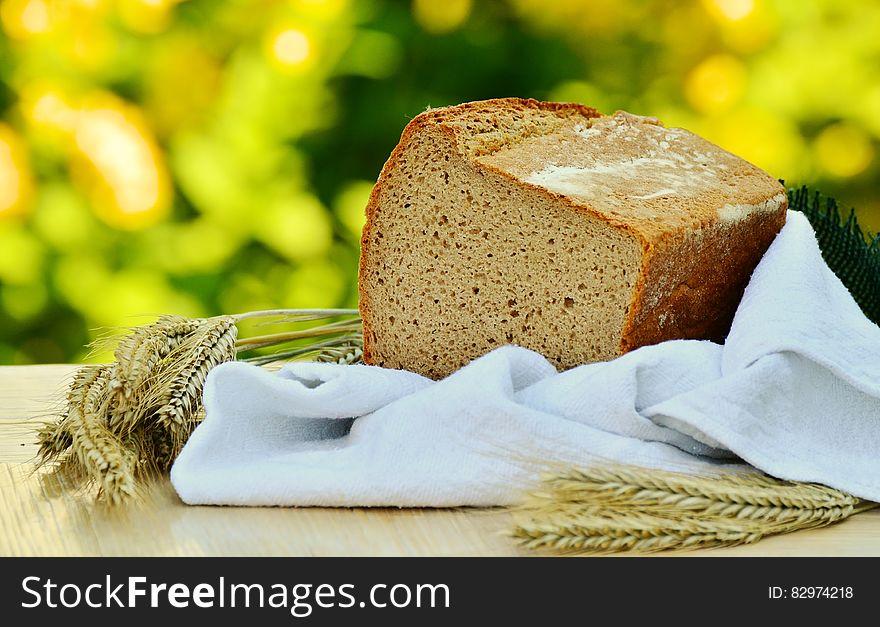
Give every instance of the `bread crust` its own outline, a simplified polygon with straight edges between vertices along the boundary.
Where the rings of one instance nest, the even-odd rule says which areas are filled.
[[[530,110],[551,111],[590,119],[602,117],[596,110],[579,104],[540,102],[532,99],[504,98],[469,103],[427,111],[417,116],[404,128],[400,140],[383,167],[366,206],[366,221],[362,235],[358,283],[364,331],[364,361],[371,364],[379,361],[372,345],[374,310],[366,284],[371,239],[375,230],[380,198],[385,186],[399,164],[413,137],[429,127],[445,134],[456,149],[478,169],[544,195],[574,211],[586,213],[632,236],[643,249],[642,263],[621,334],[620,354],[641,346],[671,339],[693,338],[723,341],[750,273],[784,223],[787,204],[781,184],[760,200],[769,202],[781,193],[784,197],[775,210],[751,214],[733,228],[717,219],[707,218],[691,232],[646,232],[623,219],[618,219],[565,195],[525,181],[500,168],[479,160],[481,153],[465,146],[459,134],[467,132],[453,125],[471,114],[489,114],[500,111],[514,112]],[[661,283],[668,285],[665,294],[651,293]],[[717,246],[717,237],[728,237],[728,247]]]
[[[642,346],[673,339],[699,338],[723,343],[751,273],[785,222],[787,201],[783,201],[777,211],[751,214],[733,229],[718,225],[708,227],[700,239],[709,242],[722,238],[728,239],[728,246],[689,244],[683,241],[655,242],[646,258],[636,286],[635,296],[622,333],[620,350],[621,354]],[[659,284],[657,274],[664,274],[666,281],[673,286],[653,308],[648,306],[649,286]]]
[[[362,320],[364,340],[363,357],[365,364],[376,363],[370,339],[373,332],[371,323],[373,312],[368,291],[365,286],[366,269],[370,240],[374,232],[380,196],[386,183],[399,162],[413,136],[423,128],[434,125],[453,140],[453,145],[457,144],[455,130],[443,124],[444,120],[459,117],[470,112],[500,110],[533,109],[547,111],[563,111],[579,114],[586,118],[596,118],[602,115],[594,109],[577,103],[564,103],[544,102],[533,99],[513,98],[500,98],[471,102],[452,106],[428,110],[418,115],[409,122],[403,130],[400,140],[381,169],[378,179],[370,195],[365,211],[366,221],[362,232],[358,279],[359,304]],[[584,209],[563,196],[555,194],[536,186],[531,186],[554,197],[564,199],[573,209],[583,211]],[[502,176],[518,184],[523,183],[507,173],[498,171]]]

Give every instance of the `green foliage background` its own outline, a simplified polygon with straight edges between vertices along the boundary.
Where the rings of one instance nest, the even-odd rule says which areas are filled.
[[[871,1],[715,0],[470,1],[466,0],[4,0],[0,6],[0,270],[0,364],[85,360],[84,345],[107,327],[141,324],[151,314],[206,315],[275,307],[354,306],[358,237],[369,188],[408,120],[427,107],[508,95],[583,102],[607,112],[622,109],[660,117],[669,125],[684,126],[753,161],[791,185],[808,182],[858,209],[860,222],[871,232],[880,228],[876,150],[880,129],[880,4]]]

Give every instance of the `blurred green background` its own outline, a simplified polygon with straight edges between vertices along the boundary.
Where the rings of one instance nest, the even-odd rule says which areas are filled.
[[[0,59],[0,364],[85,360],[85,345],[106,327],[140,325],[148,314],[173,313],[197,316],[275,307],[355,306],[358,238],[368,191],[408,120],[427,107],[508,95],[585,103],[608,113],[622,108],[696,131],[792,184],[810,183],[852,205],[869,231],[880,228],[877,146],[880,128],[880,4],[874,1],[726,0],[498,0],[278,0],[1,0]]]

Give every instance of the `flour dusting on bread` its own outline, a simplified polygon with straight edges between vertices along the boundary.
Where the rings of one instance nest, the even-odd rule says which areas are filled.
[[[428,111],[411,121],[382,171],[367,208],[359,280],[367,362],[440,378],[502,344],[515,343],[540,352],[561,369],[612,358],[637,347],[669,339],[688,338],[723,340],[750,273],[785,221],[786,197],[779,182],[755,166],[684,129],[666,128],[656,119],[620,112],[607,117],[586,106],[499,98]]]

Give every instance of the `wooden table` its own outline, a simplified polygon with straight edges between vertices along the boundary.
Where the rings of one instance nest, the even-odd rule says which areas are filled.
[[[397,556],[444,555],[516,556],[528,554],[502,533],[511,524],[510,514],[500,509],[461,509],[455,510],[403,509],[245,508],[186,506],[177,497],[167,480],[148,487],[139,503],[113,509],[93,502],[87,495],[73,495],[58,490],[58,484],[34,472],[35,439],[33,434],[34,424],[57,408],[74,366],[0,366],[0,556],[148,555],[153,556],[215,556],[392,555]],[[874,510],[828,528],[769,538],[754,545],[685,553],[681,555],[825,555],[880,556],[880,511]]]

